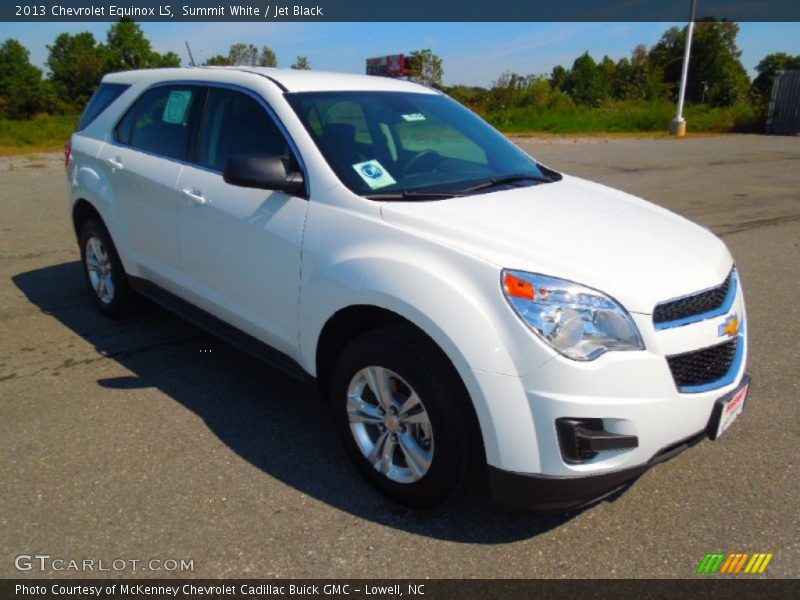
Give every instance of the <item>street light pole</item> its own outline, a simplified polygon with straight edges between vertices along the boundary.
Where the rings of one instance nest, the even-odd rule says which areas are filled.
[[[670,134],[681,137],[686,134],[686,122],[683,117],[683,113],[690,55],[694,27],[696,8],[696,0],[691,0],[691,16],[688,25],[682,69],[676,118],[671,123]]]

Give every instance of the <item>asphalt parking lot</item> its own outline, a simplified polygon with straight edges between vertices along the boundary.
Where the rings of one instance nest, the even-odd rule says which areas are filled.
[[[0,577],[58,575],[52,571],[19,573],[14,566],[15,555],[42,553],[66,559],[192,559],[193,572],[136,571],[136,576],[251,577],[691,577],[706,552],[773,552],[765,577],[800,577],[800,513],[798,509],[800,393],[800,137],[722,136],[682,139],[525,139],[518,142],[548,166],[618,187],[651,200],[703,224],[722,236],[737,260],[747,298],[753,386],[743,417],[717,442],[707,441],[650,471],[625,493],[582,512],[548,520],[505,511],[491,504],[481,489],[459,504],[423,513],[394,506],[370,489],[348,462],[324,413],[308,389],[156,307],[124,322],[109,321],[93,308],[82,284],[77,248],[65,208],[61,155],[0,158]],[[129,570],[105,575],[133,576]]]

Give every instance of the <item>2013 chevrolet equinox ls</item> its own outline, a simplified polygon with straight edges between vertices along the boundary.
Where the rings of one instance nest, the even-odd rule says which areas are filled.
[[[141,293],[293,374],[316,379],[332,410],[347,451],[366,478],[387,496],[412,506],[433,505],[464,489],[487,469],[494,498],[507,504],[551,513],[577,508],[615,491],[657,462],[706,437],[717,438],[741,412],[748,387],[745,308],[736,269],[725,245],[706,229],[628,194],[557,172],[536,162],[478,117],[443,94],[408,81],[344,74],[253,68],[195,68],[126,72],[104,77],[66,151],[70,208],[89,290],[98,309],[112,317],[128,313]]]

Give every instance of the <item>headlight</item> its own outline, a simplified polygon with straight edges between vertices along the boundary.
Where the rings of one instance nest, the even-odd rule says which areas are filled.
[[[600,292],[569,281],[532,273],[504,270],[502,274],[503,290],[506,298],[519,316],[529,327],[553,348],[568,358],[590,362],[610,350],[643,350],[644,346],[639,332],[627,311],[615,301]]]

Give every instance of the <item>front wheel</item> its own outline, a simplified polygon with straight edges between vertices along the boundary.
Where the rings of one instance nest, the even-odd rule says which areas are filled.
[[[431,506],[441,503],[460,489],[465,489],[476,477],[484,463],[481,441],[473,408],[458,375],[442,352],[427,339],[409,327],[391,326],[363,335],[351,343],[341,355],[332,377],[331,396],[340,434],[348,452],[360,470],[375,487],[395,501],[415,507]]]

